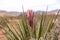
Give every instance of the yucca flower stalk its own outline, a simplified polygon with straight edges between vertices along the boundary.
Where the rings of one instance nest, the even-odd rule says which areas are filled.
[[[32,10],[28,10],[26,14],[28,21],[29,24],[33,32],[34,28],[34,12]]]

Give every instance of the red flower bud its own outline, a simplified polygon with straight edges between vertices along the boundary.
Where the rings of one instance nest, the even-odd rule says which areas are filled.
[[[32,10],[28,10],[27,12],[27,16],[29,24],[33,31],[34,27],[34,12]]]

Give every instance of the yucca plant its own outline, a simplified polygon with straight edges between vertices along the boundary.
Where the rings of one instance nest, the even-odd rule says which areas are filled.
[[[50,32],[50,31],[54,26],[53,20],[57,20],[56,19],[58,15],[59,11],[58,12],[56,16],[52,16],[51,19],[46,18],[49,16],[47,16],[47,12],[43,12],[41,16],[40,14],[40,21],[36,21],[38,20],[35,18],[34,19],[34,31],[32,30],[29,24],[26,16],[24,14],[22,17],[18,22],[14,22],[14,24],[12,21],[12,23],[6,18],[1,17],[0,20],[1,20],[6,24],[4,26],[0,24],[0,28],[4,30],[6,32],[4,33],[8,40],[46,40],[47,33]]]

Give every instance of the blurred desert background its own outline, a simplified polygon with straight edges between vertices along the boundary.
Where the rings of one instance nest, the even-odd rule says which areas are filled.
[[[14,24],[15,22],[19,22],[22,17],[22,15],[25,15],[26,13],[27,12],[22,13],[24,12],[18,12],[14,11],[8,12],[9,11],[0,10],[0,17],[7,18],[9,20],[9,24]],[[40,18],[42,13],[45,13],[43,14],[47,13],[47,17],[46,22],[47,24],[48,20],[52,19],[52,16],[56,16],[58,11],[58,9],[50,11],[43,11],[37,10],[39,11],[34,11],[34,16],[38,23],[39,25]],[[7,38],[5,36],[3,32],[5,31],[2,29],[0,29],[0,40],[7,40]],[[55,26],[59,27],[60,28],[60,14],[59,12],[57,19],[56,18],[56,23],[54,20]],[[5,25],[4,20],[0,20],[0,24],[4,26]],[[60,32],[60,29],[59,29],[58,28],[55,30],[56,29],[52,28],[56,31],[57,30],[58,29],[59,30]],[[55,28],[56,28],[56,27],[55,27]]]

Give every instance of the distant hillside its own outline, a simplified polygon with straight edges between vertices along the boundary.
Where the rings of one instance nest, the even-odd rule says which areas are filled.
[[[54,9],[56,10],[47,11],[48,14],[57,14],[58,10],[60,11],[60,9]],[[39,10],[34,13],[41,14],[43,12],[47,12],[45,11],[41,11]],[[59,14],[60,14],[60,13],[59,12]]]
[[[21,14],[21,12],[17,12],[14,11],[10,12],[7,13],[15,15],[17,16]]]
[[[13,12],[1,11],[0,9],[0,16],[16,16],[20,15],[20,12]]]
[[[49,11],[51,13],[58,13],[56,12],[60,11],[60,9],[57,9]]]
[[[19,12],[13,11],[9,12],[2,10],[0,10],[0,16],[9,16],[14,17],[19,16],[24,12]],[[58,9],[50,11],[47,11],[48,15],[49,14],[56,14],[58,11]],[[43,12],[45,13],[46,11],[42,11],[39,10],[34,12],[36,14],[41,14]],[[59,12],[59,14],[60,14],[60,13]]]
[[[60,10],[60,9],[56,9],[54,10],[48,11],[51,12],[57,12],[59,10]]]

